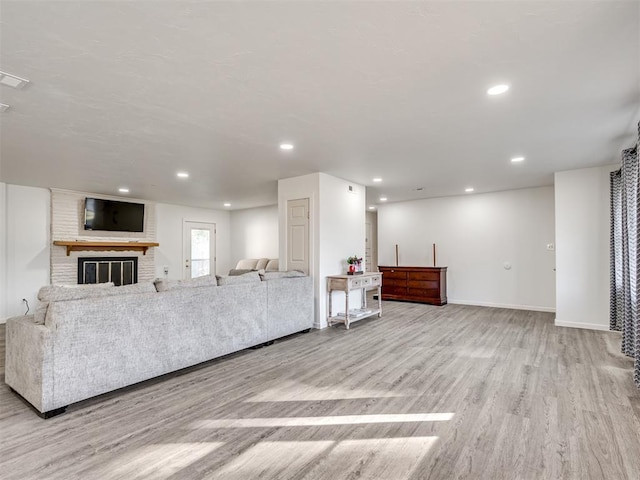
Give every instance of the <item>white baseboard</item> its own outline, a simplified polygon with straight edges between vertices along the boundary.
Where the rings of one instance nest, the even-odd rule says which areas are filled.
[[[589,323],[566,322],[557,320],[556,318],[555,322],[555,326],[560,327],[578,328],[585,329],[605,331],[610,331],[609,325],[605,325]]]
[[[527,305],[504,304],[496,303],[475,301],[471,301],[452,299],[448,299],[448,304],[454,304],[475,306],[479,306],[510,309],[520,310],[537,311],[544,312],[555,313],[555,308],[551,307],[547,307]]]

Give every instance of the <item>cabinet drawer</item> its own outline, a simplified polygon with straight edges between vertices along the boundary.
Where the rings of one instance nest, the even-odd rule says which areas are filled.
[[[406,296],[407,292],[407,288],[403,287],[388,286],[386,283],[382,288],[382,293],[383,295],[387,295]]]
[[[416,280],[410,279],[405,283],[407,283],[407,287],[411,288],[428,289],[438,289],[440,284],[438,281],[432,280]]]
[[[385,270],[383,271],[385,279],[386,282],[386,279],[405,279],[407,278],[407,274],[405,271]]]
[[[370,286],[372,281],[371,277],[366,277],[361,279],[361,286],[363,287]]]
[[[411,288],[407,288],[407,294],[412,297],[429,298],[439,298],[439,289],[427,289]]]
[[[398,279],[390,278],[392,279],[386,278],[385,277],[384,285],[387,286],[406,287],[407,283],[406,279]]]
[[[372,286],[376,286],[381,284],[381,277],[380,275],[376,275],[371,277],[371,284]]]
[[[330,278],[328,282],[328,289],[331,290],[341,290],[343,291],[347,290],[348,282],[346,279],[342,279]]]
[[[362,286],[362,283],[363,279],[355,279],[355,278],[350,280],[350,287],[353,288],[357,288]]]
[[[408,272],[408,280],[431,280],[438,281],[440,278],[440,272],[436,271],[427,271],[423,272]]]

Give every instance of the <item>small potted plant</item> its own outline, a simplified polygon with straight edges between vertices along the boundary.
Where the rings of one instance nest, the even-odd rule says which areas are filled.
[[[357,257],[357,255],[355,255],[347,258],[348,268],[348,272],[347,272],[349,275],[360,274],[362,273],[362,258]]]

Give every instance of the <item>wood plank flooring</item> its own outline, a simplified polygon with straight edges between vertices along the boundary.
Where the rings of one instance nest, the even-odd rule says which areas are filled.
[[[3,480],[144,479],[392,479],[519,479],[640,480],[640,393],[632,381],[632,360],[620,354],[620,334],[554,327],[552,314],[455,305],[441,307],[385,301],[383,318],[358,321],[348,332],[341,326],[290,337],[264,349],[243,351],[176,375],[148,382],[70,406],[66,414],[43,421],[5,386],[0,385],[0,476]],[[4,326],[0,326],[0,373],[4,379]]]

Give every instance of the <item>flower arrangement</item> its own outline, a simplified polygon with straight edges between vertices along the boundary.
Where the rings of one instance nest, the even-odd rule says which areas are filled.
[[[347,258],[347,262],[349,266],[348,271],[347,273],[350,275],[362,273],[362,258],[356,255]]]
[[[362,258],[359,258],[355,255],[347,258],[347,263],[351,265],[352,264],[357,264],[362,262]]]

